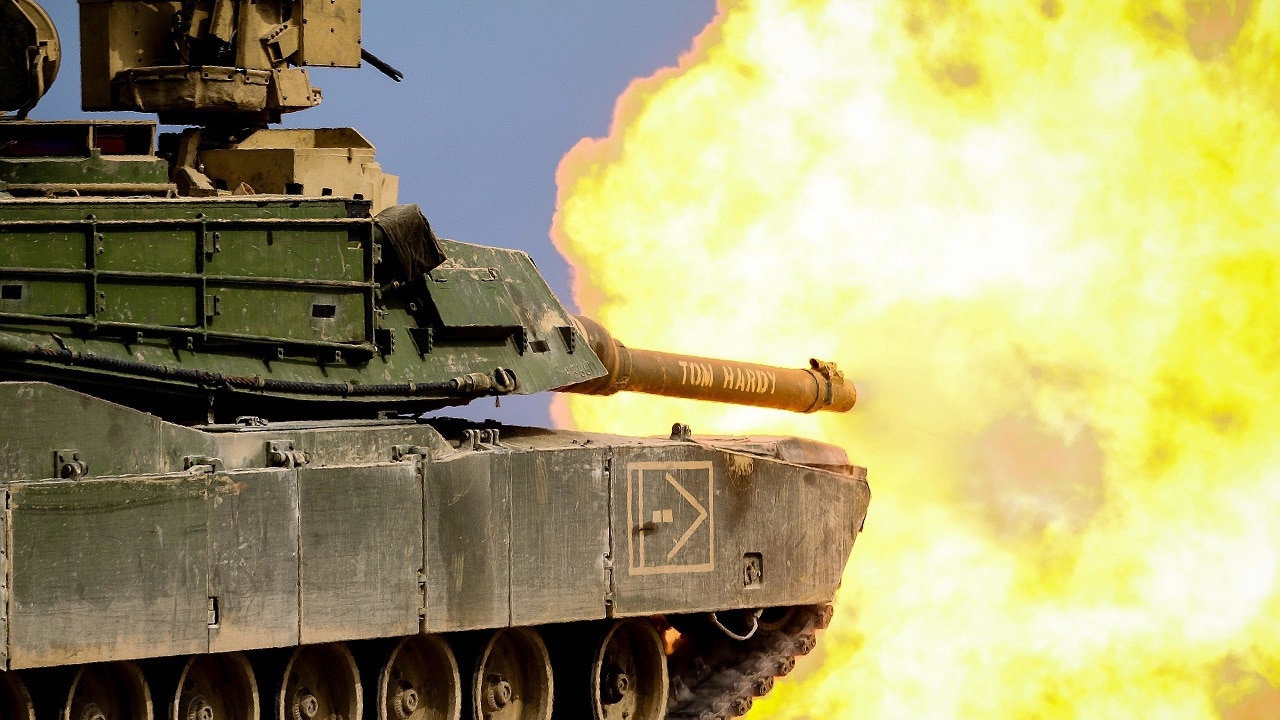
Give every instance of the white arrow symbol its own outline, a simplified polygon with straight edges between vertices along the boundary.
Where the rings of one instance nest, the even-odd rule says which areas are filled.
[[[678,540],[666,557],[669,562],[688,542],[700,526],[706,521],[708,514],[705,507],[676,480],[670,473],[666,473],[665,478],[695,509],[698,513],[698,517]]]

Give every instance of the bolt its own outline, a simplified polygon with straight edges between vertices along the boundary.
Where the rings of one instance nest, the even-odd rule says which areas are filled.
[[[794,657],[786,656],[779,659],[776,668],[775,674],[779,676],[786,676],[794,669],[795,663]]]
[[[197,694],[190,702],[188,706],[187,720],[214,720],[215,714],[213,709],[205,699]]]
[[[762,697],[771,692],[775,683],[775,679],[771,676],[765,675],[754,679],[753,684],[752,691],[755,696]]]
[[[400,691],[399,696],[400,706],[404,717],[407,718],[413,714],[418,707],[419,703],[419,695],[413,687],[405,683]]]
[[[95,703],[88,703],[82,710],[80,717],[80,720],[106,720],[104,713],[99,708]]]
[[[815,635],[809,631],[798,636],[796,640],[796,649],[800,655],[808,655],[815,648],[817,643]]]
[[[514,697],[513,688],[506,678],[497,674],[491,674],[486,680],[486,687],[485,700],[486,712],[497,712],[510,704]]]
[[[601,685],[601,699],[603,704],[610,705],[621,702],[630,690],[630,679],[628,674],[619,667],[611,665],[605,669]]]
[[[304,719],[309,720],[316,717],[319,712],[319,703],[316,697],[308,692],[304,692],[298,699],[296,704],[299,712]]]

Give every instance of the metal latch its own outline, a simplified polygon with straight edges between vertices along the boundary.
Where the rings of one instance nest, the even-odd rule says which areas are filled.
[[[184,470],[188,471],[201,470],[208,473],[224,472],[224,465],[221,459],[214,457],[199,455],[190,455],[183,458]]]
[[[54,478],[78,480],[87,474],[88,470],[87,462],[82,459],[79,452],[73,449],[54,450]]]
[[[409,459],[413,456],[430,457],[430,449],[416,445],[394,445],[391,449],[391,454],[392,462],[400,462]]]
[[[743,570],[742,575],[744,588],[749,589],[754,589],[762,587],[764,580],[764,570],[763,557],[762,553],[754,552],[750,552],[743,555]]]

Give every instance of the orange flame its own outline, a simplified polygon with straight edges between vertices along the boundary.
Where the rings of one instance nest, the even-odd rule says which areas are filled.
[[[848,415],[821,418],[634,396],[559,400],[558,419],[591,429],[656,435],[679,419],[701,432],[790,432],[838,443],[871,472],[873,504],[819,654],[752,711],[752,718],[1109,717],[1247,718],[1280,713],[1280,351],[1280,59],[1280,3],[1259,1],[947,0],[728,1],[677,68],[636,83],[621,100],[609,138],[582,141],[561,163],[555,239],[577,268],[578,301],[630,345],[794,365],[811,355],[838,360],[860,387],[860,406]]]

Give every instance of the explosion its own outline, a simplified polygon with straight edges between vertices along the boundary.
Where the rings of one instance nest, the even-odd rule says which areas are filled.
[[[1280,2],[1045,0],[727,0],[680,65],[635,83],[620,100],[609,138],[582,141],[561,163],[554,239],[576,267],[579,303],[629,345],[798,366],[811,355],[836,360],[859,387],[860,405],[846,416],[816,417],[647,397],[572,397],[556,406],[559,421],[595,430],[657,435],[677,420],[705,433],[795,433],[839,444],[870,471],[874,500],[841,588],[835,621],[812,658],[753,711],[752,718],[1103,717],[1250,718],[1280,713],[1280,403],[1280,243],[1274,235],[1280,186]]]

